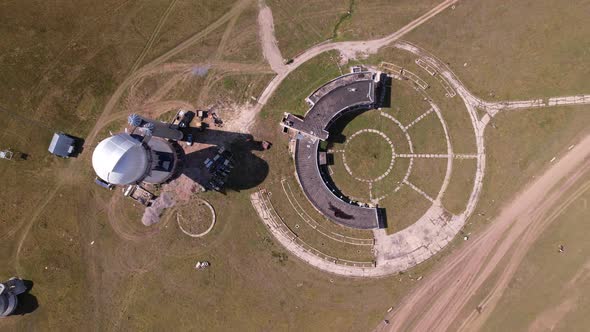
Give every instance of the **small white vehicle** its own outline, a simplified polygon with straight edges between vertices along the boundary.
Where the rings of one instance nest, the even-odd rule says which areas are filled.
[[[210,263],[207,261],[202,261],[204,262],[199,261],[195,266],[195,269],[199,270],[204,269],[210,266]]]

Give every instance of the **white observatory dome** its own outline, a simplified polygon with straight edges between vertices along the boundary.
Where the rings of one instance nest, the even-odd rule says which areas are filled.
[[[148,166],[148,150],[142,145],[140,141],[125,133],[121,133],[110,137],[100,142],[95,149],[92,158],[93,167],[97,175],[102,179],[112,184],[121,185],[134,183],[140,180],[146,175]]]

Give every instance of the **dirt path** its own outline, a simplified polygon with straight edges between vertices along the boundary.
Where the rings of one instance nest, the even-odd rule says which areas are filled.
[[[506,279],[510,279],[515,269],[510,264],[517,266],[529,247],[564,207],[584,191],[578,190],[568,196],[563,204],[554,205],[564,200],[562,196],[581,185],[576,181],[590,169],[590,136],[587,136],[513,200],[484,232],[464,245],[461,249],[445,259],[439,267],[402,301],[398,308],[389,314],[390,325],[380,325],[376,330],[399,331],[446,331],[460,318],[461,312],[488,277],[493,273],[500,260],[506,257],[510,258],[509,266],[501,276],[490,294],[482,304],[483,308],[481,317],[468,320],[463,326],[467,330],[475,329],[483,323],[507,285]],[[516,246],[515,252],[510,251]]]
[[[20,238],[19,238],[16,250],[14,255],[15,257],[15,267],[17,274],[22,274],[23,272],[20,265],[20,254],[24,243],[33,225],[38,218],[49,203],[55,196],[61,188],[62,184],[61,182],[55,185],[52,189],[45,197],[45,199],[37,209],[26,224]]]
[[[531,218],[530,224],[515,243],[514,247],[510,249],[510,258],[508,263],[504,268],[499,278],[495,283],[493,288],[483,301],[478,304],[480,307],[485,309],[481,314],[475,309],[462,324],[462,329],[478,330],[489,317],[497,305],[527,253],[535,242],[553,221],[563,213],[570,205],[590,188],[590,181],[586,183],[566,198],[566,201],[556,206],[550,203],[560,200],[564,192],[560,191],[551,193],[550,197],[545,199],[544,208],[536,210]],[[590,163],[576,171],[575,175],[570,178],[564,186],[568,188],[573,185],[572,181],[578,180],[577,175],[583,175],[590,167]],[[552,212],[549,216],[545,216],[548,212]]]
[[[278,46],[278,42],[275,36],[274,23],[271,9],[267,6],[261,4],[261,5],[258,17],[259,31],[262,47],[263,55],[275,73],[282,73],[288,70],[285,64],[280,50]]]
[[[307,50],[295,58],[291,64],[285,65],[285,69],[279,69],[278,74],[269,84],[262,93],[258,100],[256,111],[261,110],[284,79],[294,70],[304,63],[322,53],[333,50],[337,50],[346,57],[354,58],[358,52],[367,54],[376,53],[380,48],[393,42],[413,30],[460,0],[446,0],[441,3],[426,13],[395,32],[383,38],[366,41],[358,41],[327,43],[319,44]],[[268,14],[264,14],[264,20],[259,19],[259,23],[261,31],[261,36],[268,36],[274,34],[274,26],[270,20],[272,20],[272,13]],[[274,59],[277,55],[277,51],[273,51],[272,40],[267,37],[267,41],[262,44],[267,46],[267,50]]]
[[[94,141],[99,131],[103,126],[103,123],[107,120],[117,104],[127,89],[131,86],[147,72],[148,72],[186,49],[229,21],[235,16],[240,14],[246,6],[250,4],[252,0],[243,0],[237,2],[229,11],[204,29],[192,36],[169,51],[160,56],[140,69],[130,74],[117,88],[108,101],[103,110],[94,127],[86,138],[86,142],[91,145]]]
[[[212,61],[217,61],[221,59],[224,52],[227,46],[229,40],[234,30],[235,25],[241,13],[235,15],[229,22],[216,49],[214,53],[210,59]],[[215,80],[218,75],[211,73],[208,75],[206,75],[205,81],[197,98],[198,103],[201,105],[205,105],[209,95],[210,90],[214,84]]]
[[[130,71],[131,74],[136,71],[139,67],[145,58],[145,57],[150,50],[153,44],[157,38],[160,32],[162,27],[166,21],[169,15],[177,1],[178,0],[172,0],[169,5],[161,16],[153,31],[148,40],[142,51],[136,60]]]

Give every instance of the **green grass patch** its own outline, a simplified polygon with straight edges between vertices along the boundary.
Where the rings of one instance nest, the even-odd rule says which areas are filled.
[[[388,169],[393,156],[390,144],[382,137],[376,133],[368,132],[364,132],[349,140],[344,153],[346,161],[350,168],[351,172],[360,178],[370,180],[378,177],[384,174]]]
[[[412,171],[409,178],[409,182],[410,182],[423,191],[432,198],[436,199],[443,183],[447,168],[447,159],[438,158],[434,159],[420,158],[414,158],[413,162]]]
[[[427,210],[432,204],[432,203],[408,186],[407,185],[403,185],[398,192],[390,194],[379,204],[386,208],[387,216],[387,233],[389,234],[400,231],[416,222]]]
[[[409,125],[413,121],[431,108],[430,104],[426,101],[423,101],[424,97],[417,91],[415,89],[409,81],[403,81],[393,80],[391,94],[391,108],[384,108],[383,111],[392,115],[405,126]]]
[[[336,52],[328,52],[320,55],[314,58],[302,65],[288,76],[282,83],[271,98],[263,110],[263,116],[267,116],[271,112],[282,116],[283,112],[288,112],[299,115],[303,115],[309,109],[309,105],[305,102],[305,98],[322,85],[342,74],[341,73],[337,63],[337,56]]]
[[[474,180],[477,167],[477,159],[454,159],[452,168],[451,179],[446,191],[443,196],[442,205],[449,211],[454,214],[460,214],[465,210],[469,197],[473,190]]]
[[[447,143],[442,125],[439,119],[434,112],[432,112],[407,130],[411,138],[415,153],[424,154],[444,154],[448,152],[447,147]]]
[[[507,100],[537,98],[559,95],[571,95],[587,93],[590,89],[590,64],[587,60],[587,53],[590,46],[587,29],[581,27],[579,22],[586,22],[590,4],[582,1],[572,2],[557,7],[553,1],[523,1],[507,3],[500,0],[493,0],[481,5],[473,2],[458,4],[454,10],[446,10],[404,37],[428,50],[444,61],[449,62],[452,69],[473,93],[484,99]]]

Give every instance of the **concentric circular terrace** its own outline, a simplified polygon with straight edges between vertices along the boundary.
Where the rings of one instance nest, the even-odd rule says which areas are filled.
[[[349,137],[344,145],[346,149],[341,157],[345,168],[349,175],[358,181],[370,183],[379,181],[386,177],[391,171],[393,167],[395,159],[395,149],[391,140],[387,135],[380,131],[372,129],[363,129],[356,132]],[[372,139],[365,139],[366,136],[372,136]],[[352,139],[360,138],[356,140]]]
[[[316,267],[333,273],[352,276],[381,276],[408,269],[430,257],[451,241],[463,226],[467,217],[472,213],[480,191],[484,164],[483,131],[485,117],[480,120],[466,91],[445,65],[411,44],[399,42],[393,46],[408,52],[416,64],[405,68],[392,63],[383,63],[372,72],[385,71],[394,81],[390,105],[383,104],[382,92],[379,88],[382,78],[372,80],[376,86],[376,94],[358,93],[369,97],[370,105],[364,98],[347,100],[346,96],[358,91],[358,86],[334,83],[343,77],[328,83],[317,90],[307,99],[311,107],[303,119],[287,114],[282,125],[295,131],[294,153],[297,178],[307,198],[314,208],[329,219],[341,225],[365,229],[374,229],[375,262],[373,266],[325,257],[294,241],[287,231],[281,231],[280,216],[262,212],[263,208],[254,206],[280,242],[301,259]],[[471,178],[470,184],[460,189],[464,192],[471,192],[460,210],[451,208],[457,178]],[[470,120],[472,128],[457,128],[450,106],[461,100],[463,116]],[[366,150],[356,154],[357,158],[350,157],[354,147],[364,135],[379,150],[376,154]],[[461,143],[455,152],[451,138],[458,129],[463,132],[459,142],[470,141],[472,148],[468,149]],[[411,100],[395,93],[403,86],[410,87]],[[329,101],[332,91],[337,91],[334,99],[344,101],[345,105]],[[256,193],[253,202],[264,199],[264,193]],[[367,160],[374,156],[379,165],[373,165]],[[444,117],[451,116],[451,127]],[[356,169],[368,169],[364,173]],[[388,165],[383,172],[383,163]]]

